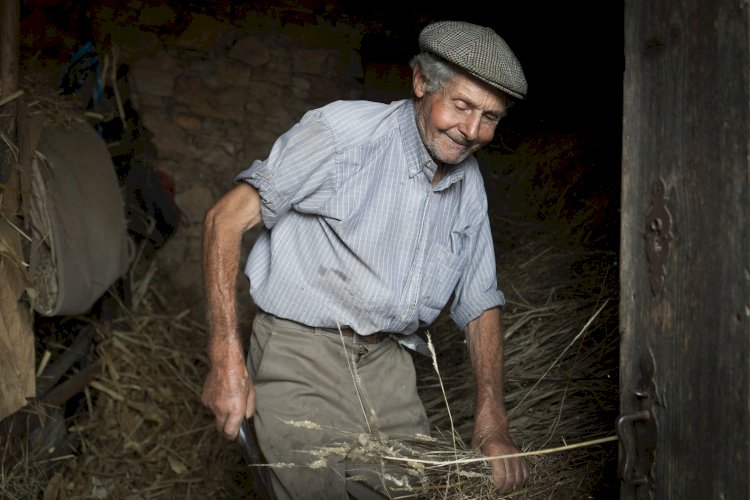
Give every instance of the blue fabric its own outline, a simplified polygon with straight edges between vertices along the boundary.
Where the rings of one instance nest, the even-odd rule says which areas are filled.
[[[437,167],[425,149],[416,126],[413,101],[406,100],[385,104],[363,101],[338,101],[305,114],[301,121],[278,139],[266,161],[254,161],[250,168],[240,173],[235,180],[248,182],[259,190],[264,229],[251,251],[245,271],[249,279],[251,297],[263,311],[314,327],[348,326],[363,335],[378,331],[410,333],[433,322],[455,292],[451,315],[460,329],[487,309],[504,305],[504,296],[497,288],[495,258],[482,176],[474,156],[450,168],[436,186],[431,185]]]

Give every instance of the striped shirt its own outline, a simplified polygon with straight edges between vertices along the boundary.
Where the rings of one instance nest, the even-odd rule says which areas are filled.
[[[271,314],[315,327],[334,328],[345,325],[364,335],[379,331],[410,333],[433,322],[452,296],[451,316],[460,329],[487,309],[504,305],[504,296],[497,288],[496,266],[483,181],[476,159],[472,156],[459,165],[449,167],[436,187],[431,183],[437,168],[419,137],[412,99],[386,104],[362,101],[339,101],[306,113],[299,123],[277,139],[267,160],[257,160],[234,179],[255,185],[261,197],[261,215],[265,226],[249,255],[245,271],[250,283],[250,293],[257,306]]]

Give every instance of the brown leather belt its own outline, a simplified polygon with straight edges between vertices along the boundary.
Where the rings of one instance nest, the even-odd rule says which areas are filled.
[[[345,337],[353,338],[355,343],[366,344],[377,344],[388,338],[390,334],[387,332],[377,332],[367,335],[360,335],[350,328],[323,328],[323,330],[339,335],[339,333]]]

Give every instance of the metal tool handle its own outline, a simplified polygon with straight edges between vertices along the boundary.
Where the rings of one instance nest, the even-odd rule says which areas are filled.
[[[245,461],[250,465],[257,465],[260,463],[259,456],[252,437],[249,423],[247,419],[243,418],[239,430],[236,440],[239,444]]]
[[[256,491],[260,498],[265,499],[274,500],[274,496],[272,491],[269,486],[270,482],[262,465],[248,419],[243,418],[237,435],[236,440],[240,446],[242,454],[246,462],[251,469],[252,474]]]

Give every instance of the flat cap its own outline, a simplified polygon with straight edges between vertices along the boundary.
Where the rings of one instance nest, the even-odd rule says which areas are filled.
[[[419,36],[419,45],[421,50],[430,52],[454,64],[480,80],[516,98],[523,99],[527,91],[527,82],[519,62],[505,41],[490,28],[459,21],[440,21],[425,26]]]

